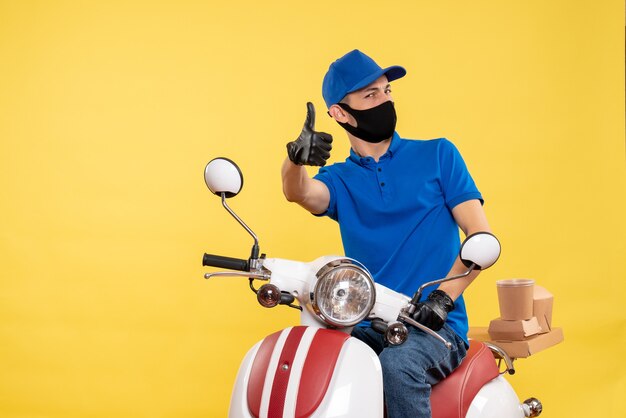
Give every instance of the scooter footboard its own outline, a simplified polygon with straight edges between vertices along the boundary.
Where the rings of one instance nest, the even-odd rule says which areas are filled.
[[[301,417],[383,417],[382,376],[379,360],[373,351],[365,344],[340,331],[298,326],[274,333],[255,345],[247,354],[240,368],[233,391],[229,414],[230,418]]]

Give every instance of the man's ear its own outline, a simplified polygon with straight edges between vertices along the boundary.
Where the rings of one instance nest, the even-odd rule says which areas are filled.
[[[334,119],[339,122],[344,123],[348,122],[349,118],[346,112],[339,106],[335,104],[333,104],[329,109],[328,114]]]

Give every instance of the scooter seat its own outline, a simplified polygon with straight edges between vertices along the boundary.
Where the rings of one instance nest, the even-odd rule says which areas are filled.
[[[432,418],[464,418],[472,401],[481,388],[499,375],[499,370],[490,349],[480,341],[470,340],[470,346],[466,357],[458,368],[452,374],[432,388],[431,399]]]

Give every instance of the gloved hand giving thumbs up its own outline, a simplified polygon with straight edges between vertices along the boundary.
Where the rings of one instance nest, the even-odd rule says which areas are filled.
[[[327,133],[314,131],[315,119],[315,110],[312,102],[307,102],[307,116],[302,131],[297,139],[287,144],[287,150],[289,158],[294,164],[300,165],[323,166],[326,164],[326,160],[330,157],[330,151],[332,148],[332,136]]]

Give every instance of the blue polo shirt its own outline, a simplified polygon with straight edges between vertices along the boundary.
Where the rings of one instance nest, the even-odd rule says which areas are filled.
[[[373,275],[377,282],[411,297],[422,283],[447,276],[458,254],[460,243],[459,229],[450,211],[458,204],[473,199],[483,200],[459,152],[451,142],[443,138],[431,140],[404,140],[395,132],[389,148],[377,163],[372,157],[360,157],[352,150],[345,162],[322,167],[314,178],[323,182],[330,192],[329,208],[322,215],[328,216],[339,223],[345,254],[363,263]],[[462,296],[455,301],[456,309],[448,315],[448,324],[467,342],[468,325],[465,306]],[[427,288],[424,297],[435,289]]]

